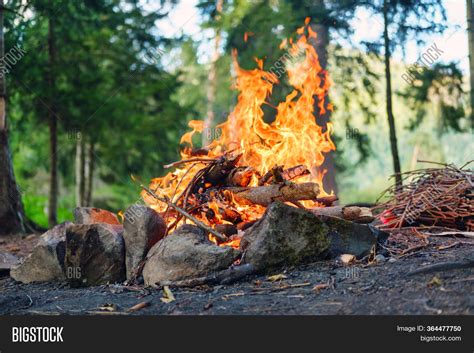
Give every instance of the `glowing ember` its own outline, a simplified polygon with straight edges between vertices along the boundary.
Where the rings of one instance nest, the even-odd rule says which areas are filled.
[[[237,79],[234,87],[239,91],[238,104],[225,122],[217,127],[223,133],[199,154],[192,150],[192,139],[194,134],[204,132],[204,122],[195,120],[189,122],[189,126],[192,130],[182,136],[181,143],[189,145],[181,152],[182,164],[177,163],[177,169],[163,177],[153,179],[149,187],[159,195],[175,202],[185,199],[184,206],[200,220],[212,226],[219,224],[236,224],[228,214],[234,213],[240,222],[255,221],[266,211],[264,206],[246,203],[234,199],[231,193],[225,193],[226,203],[219,197],[212,198],[203,204],[193,195],[185,195],[187,186],[194,181],[197,173],[207,166],[209,161],[225,155],[236,159],[236,167],[248,167],[248,186],[257,186],[261,177],[276,166],[281,166],[285,169],[301,165],[311,172],[298,178],[298,182],[314,182],[320,185],[320,197],[329,195],[323,189],[322,181],[324,174],[317,169],[323,164],[325,154],[336,148],[330,136],[334,128],[329,122],[324,132],[322,127],[318,125],[315,110],[316,104],[321,115],[332,106],[326,102],[330,82],[327,72],[321,68],[316,51],[308,40],[316,37],[316,33],[311,30],[308,19],[304,26],[296,30],[299,36],[297,40],[284,41],[280,47],[285,48],[293,59],[284,63],[289,82],[295,89],[277,107],[276,119],[270,125],[263,120],[264,113],[262,107],[272,92],[273,85],[278,84],[278,78],[275,73],[263,71],[263,61],[256,59],[258,67],[252,70],[243,70],[237,62],[237,51],[232,52]],[[164,204],[144,193],[141,195],[149,205],[164,215],[171,229],[183,220]],[[300,201],[306,207],[322,206],[314,201]],[[238,235],[225,244],[238,247],[239,243]],[[203,193],[213,184],[207,183],[200,188],[199,193]]]

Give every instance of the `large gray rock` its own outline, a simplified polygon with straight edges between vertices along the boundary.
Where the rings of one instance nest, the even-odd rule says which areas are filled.
[[[143,272],[144,281],[147,286],[154,286],[158,283],[163,282],[176,281],[203,276],[216,271],[228,268],[237,258],[241,252],[230,247],[220,247],[209,241],[204,231],[196,226],[190,225],[184,225],[154,245],[148,254],[146,263]]]
[[[17,281],[25,283],[51,281],[65,281],[64,267],[66,227],[72,223],[67,222],[56,226],[42,235],[39,240],[32,253],[22,260],[19,264],[12,267],[10,271],[10,276]]]
[[[254,225],[246,231],[241,241],[241,248],[245,251],[243,262],[252,264],[257,271],[266,271],[282,265],[293,265],[322,257],[326,254],[330,246],[330,240],[327,234],[329,230],[328,226],[310,212],[292,207],[278,202],[270,205],[261,219]]]
[[[127,279],[131,278],[140,262],[143,260],[150,249],[154,245],[165,236],[167,227],[165,222],[161,216],[155,211],[147,206],[136,204],[129,207],[124,214],[124,233],[123,235],[125,243],[126,255],[126,263]]]
[[[289,206],[283,203],[275,202],[268,207],[264,215],[257,223],[247,230],[241,241],[241,249],[245,251],[243,262],[252,264],[257,271],[267,271],[282,265],[293,265],[336,256],[343,253],[350,253],[359,257],[369,252],[372,246],[379,240],[383,240],[381,235],[376,233],[367,225],[357,224],[337,218],[323,217],[316,216],[308,211]]]
[[[66,243],[65,270],[67,281],[74,287],[99,285],[108,283],[123,282],[125,279],[125,253],[123,237],[123,227],[104,224],[96,224],[82,225],[72,224],[67,227],[66,232]]]
[[[120,225],[120,222],[115,214],[109,211],[93,207],[78,207],[74,209],[74,219],[76,224],[95,224],[102,223],[114,225]]]

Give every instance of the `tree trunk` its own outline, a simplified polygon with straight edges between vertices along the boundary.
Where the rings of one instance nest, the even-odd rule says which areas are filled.
[[[87,144],[86,154],[87,153],[86,157],[85,166],[85,206],[92,206],[93,179],[95,164],[94,145],[93,141]]]
[[[208,76],[207,99],[207,111],[205,120],[204,124],[205,128],[202,135],[202,146],[204,147],[210,144],[215,137],[215,132],[214,134],[213,129],[215,122],[214,106],[216,98],[217,84],[217,62],[220,56],[219,50],[221,39],[221,31],[219,27],[216,30],[214,45],[214,50],[211,59],[210,68]],[[220,18],[222,12],[223,4],[223,0],[217,0],[216,5],[216,21]]]
[[[470,103],[471,111],[470,116],[471,124],[471,128],[474,132],[474,37],[473,14],[473,0],[466,0],[467,29],[468,35],[468,47],[469,57],[470,79]]]
[[[402,188],[401,170],[397,142],[395,122],[392,105],[392,97],[391,76],[390,59],[391,55],[390,50],[390,45],[388,31],[388,5],[387,0],[384,0],[383,10],[384,24],[384,30],[383,35],[384,39],[385,59],[386,94],[386,106],[389,129],[391,149],[393,161],[393,165],[395,176],[395,181],[397,188]]]
[[[49,227],[54,227],[57,223],[57,210],[58,188],[58,158],[57,154],[58,150],[57,143],[57,130],[58,126],[57,111],[55,103],[55,82],[54,69],[56,58],[56,54],[54,44],[54,23],[52,18],[49,18],[48,25],[48,44],[49,66],[49,73],[48,81],[50,93],[49,122],[50,144],[50,191],[49,196],[48,219]]]
[[[85,145],[83,139],[76,139],[76,151],[75,168],[76,176],[75,185],[76,203],[76,207],[84,206],[85,184]]]
[[[0,67],[0,235],[24,232],[24,212],[21,200],[21,195],[15,180],[12,162],[9,148],[6,113],[6,93],[5,74]],[[4,1],[0,0],[0,57],[4,57]]]
[[[313,45],[318,55],[320,64],[323,70],[328,70],[328,57],[329,33],[327,25],[323,24],[313,24],[311,26],[313,31],[317,32],[317,39],[310,38],[309,42]],[[326,173],[323,179],[323,186],[325,191],[337,193],[336,174],[334,155],[334,151],[325,154],[325,159],[323,163],[320,167],[320,170],[326,170]],[[324,128],[323,129],[327,127],[327,124],[330,120],[330,111],[326,110],[325,114],[320,114],[317,120],[317,123]],[[323,8],[325,5],[324,0],[316,1],[316,5]],[[329,102],[329,97],[326,97],[326,106]],[[315,111],[317,111],[318,107],[315,107]]]

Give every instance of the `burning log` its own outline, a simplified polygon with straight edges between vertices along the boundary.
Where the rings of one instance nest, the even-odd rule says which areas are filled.
[[[365,207],[349,206],[350,207],[338,206],[333,206],[331,207],[327,207],[311,209],[310,211],[314,214],[318,216],[327,216],[336,217],[340,218],[358,223],[369,223],[375,219],[370,209]]]
[[[307,182],[308,183],[294,184],[278,184],[263,186],[243,188],[239,187],[230,187],[225,189],[232,192],[237,200],[244,202],[266,206],[270,205],[273,201],[291,202],[316,199],[318,196],[319,190],[319,186],[317,183]]]
[[[254,221],[241,222],[237,224],[237,229],[243,231],[249,228],[254,225],[257,221],[258,220],[254,220]]]
[[[223,211],[222,215],[224,220],[228,221],[234,224],[237,224],[241,222],[242,220],[240,213],[233,209],[229,207],[226,208],[221,211]]]
[[[229,237],[232,235],[237,234],[238,230],[236,226],[232,224],[217,224],[214,228],[216,231]]]
[[[276,166],[266,173],[259,181],[259,185],[262,186],[268,183],[280,183],[286,180],[287,181],[293,180],[306,175],[310,175],[310,171],[303,165],[298,165],[293,167],[283,170],[283,166]]]
[[[237,186],[244,187],[248,186],[250,182],[252,177],[256,172],[250,167],[237,167],[230,172],[226,179],[226,185],[231,186]]]
[[[292,167],[287,169],[282,172],[282,177],[286,180],[293,180],[303,176],[311,174],[310,173],[310,171],[303,165],[298,165],[294,167]]]
[[[324,205],[325,206],[332,206],[334,202],[338,201],[338,197],[334,195],[329,195],[331,196],[319,197],[313,200]]]
[[[209,183],[213,185],[220,185],[225,183],[227,179],[231,172],[235,170],[238,163],[242,156],[241,154],[234,157],[224,155],[224,156],[217,161],[206,173],[204,178],[205,182]]]

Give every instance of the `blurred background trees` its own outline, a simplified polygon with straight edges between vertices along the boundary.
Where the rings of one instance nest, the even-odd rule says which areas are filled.
[[[385,0],[378,1],[208,0],[192,1],[202,36],[198,38],[182,31],[178,23],[172,31],[163,32],[160,26],[181,1],[109,0],[90,1],[36,0],[12,0],[5,5],[4,18],[5,51],[17,46],[26,52],[6,76],[8,97],[9,143],[16,179],[21,188],[26,216],[44,227],[69,219],[74,206],[92,205],[118,211],[139,198],[139,192],[130,179],[131,174],[146,181],[163,173],[163,165],[179,158],[179,141],[190,119],[206,119],[208,127],[202,143],[209,143],[219,132],[214,127],[227,118],[236,101],[236,93],[231,88],[234,77],[230,50],[237,49],[239,64],[245,68],[256,68],[254,57],[263,59],[267,71],[284,54],[278,46],[310,17],[312,28],[320,34],[314,44],[323,67],[328,70],[333,82],[329,98],[335,109],[333,113],[319,116],[318,122],[322,127],[330,120],[335,126],[336,153],[329,156],[322,168],[327,170],[325,185],[327,190],[336,190],[342,202],[374,202],[379,192],[389,184],[388,176],[393,173],[395,150],[398,157],[398,169],[403,171],[417,166],[416,159],[461,163],[467,161],[473,142],[469,129],[471,112],[468,79],[456,62],[437,62],[417,73],[412,83],[408,85],[401,77],[412,64],[389,55],[396,50],[403,52],[407,42],[411,41],[424,48],[423,33],[441,31],[447,26],[442,0],[407,1]],[[386,39],[381,26],[373,41],[354,41],[357,11],[364,11],[383,24],[386,9]],[[274,120],[276,106],[291,90],[286,78],[282,77],[264,109],[266,122]],[[391,96],[391,118],[387,107]],[[391,83],[387,85],[387,67]]]

